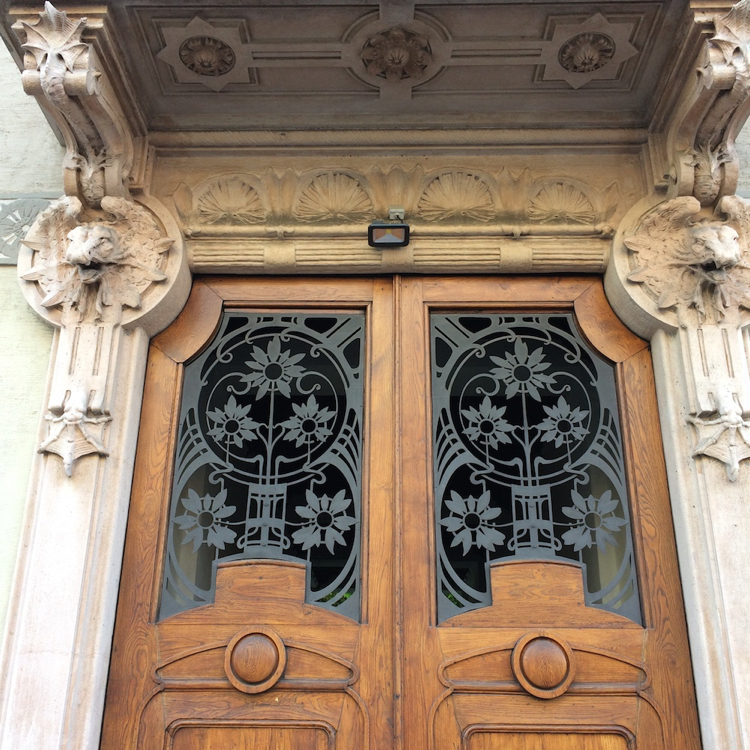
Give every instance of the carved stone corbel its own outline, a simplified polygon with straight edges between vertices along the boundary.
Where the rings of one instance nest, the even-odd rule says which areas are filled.
[[[9,13],[17,19],[12,27],[24,51],[23,87],[26,93],[34,96],[55,121],[64,137],[68,151],[63,166],[65,195],[79,198],[87,207],[99,208],[104,195],[129,198],[129,181],[139,181],[138,172],[145,171],[146,129],[129,86],[120,70],[121,57],[108,24],[107,14],[100,8],[93,8],[90,16],[71,19],[47,1],[36,22],[27,12],[12,9]],[[124,115],[123,104],[127,107],[128,117]]]
[[[149,319],[173,286],[186,287],[187,277],[179,230],[167,219],[160,221],[155,213],[131,198],[130,187],[138,187],[137,173],[144,167],[145,130],[121,67],[118,48],[104,8],[92,8],[91,17],[70,18],[47,2],[35,23],[26,11],[12,11],[18,19],[13,28],[25,52],[22,78],[25,91],[34,96],[60,127],[68,147],[63,167],[65,195],[42,213],[23,242],[28,249],[19,256],[19,272],[26,297],[39,314],[59,330],[46,421],[47,431],[38,451],[60,455],[66,474],[71,477],[76,460],[87,455],[109,456],[107,432],[113,417],[111,405],[121,333],[137,327],[149,329]]]
[[[47,435],[39,447],[39,452],[59,454],[69,477],[76,459],[89,454],[108,456],[105,433],[112,414],[110,403],[117,347],[116,338],[119,327],[146,326],[148,314],[176,281],[184,262],[180,248],[175,252],[175,236],[167,236],[153,214],[143,206],[123,198],[103,196],[98,210],[85,209],[80,200],[74,197],[61,198],[41,214],[24,243],[28,249],[19,256],[19,272],[27,299],[40,314],[60,330],[47,411],[44,418],[48,424]]]
[[[692,456],[708,456],[725,463],[728,479],[733,482],[739,477],[739,462],[750,457],[750,377],[741,328],[750,321],[746,311],[750,309],[750,267],[747,262],[750,245],[750,205],[736,195],[720,198],[715,213],[707,215],[696,198],[685,196],[661,204],[643,218],[634,232],[623,239],[628,255],[627,283],[641,285],[657,315],[678,331],[684,356],[690,405],[688,420],[697,434]]]
[[[734,194],[738,178],[738,161],[733,142],[750,112],[750,0],[741,0],[730,8],[727,2],[717,2],[708,7],[704,4],[695,12],[695,23],[692,31],[698,38],[697,57],[683,63],[695,66],[696,76],[682,76],[688,83],[671,114],[671,126],[668,131],[666,160],[672,164],[664,169],[669,196],[693,196],[704,206],[712,206],[719,197]]]

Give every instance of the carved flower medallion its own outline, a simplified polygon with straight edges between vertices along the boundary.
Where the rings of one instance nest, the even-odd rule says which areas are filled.
[[[179,52],[180,59],[185,66],[193,72],[203,76],[223,76],[234,68],[236,61],[235,53],[229,46],[220,40],[209,36],[195,36],[187,39],[180,45]]]
[[[399,27],[395,27],[376,35],[367,40],[360,56],[369,74],[383,78],[389,81],[398,81],[409,78],[420,79],[432,60],[431,48],[426,36]]]
[[[559,54],[559,61],[562,67],[570,72],[585,73],[600,69],[610,62],[615,53],[616,46],[614,40],[605,34],[593,32],[585,32],[577,35],[568,40],[561,48]]]

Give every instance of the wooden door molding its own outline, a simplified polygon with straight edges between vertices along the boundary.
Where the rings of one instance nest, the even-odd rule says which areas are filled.
[[[186,308],[174,324],[151,343],[102,743],[103,750],[190,749],[212,743],[251,747],[258,743],[298,750],[317,748],[428,750],[487,750],[541,747],[621,750],[636,741],[640,750],[698,749],[698,731],[648,345],[624,329],[606,304],[600,282],[589,277],[529,278],[235,279],[206,277],[196,283]],[[644,624],[586,605],[579,566],[565,561],[511,560],[491,564],[492,604],[438,623],[436,610],[435,527],[431,461],[429,316],[430,310],[573,312],[588,343],[615,364]],[[362,509],[361,622],[305,602],[305,565],[288,561],[248,560],[218,563],[215,601],[157,621],[184,365],[208,346],[226,309],[274,311],[307,310],[366,312],[365,452]]]
[[[493,727],[497,739],[520,725],[529,733],[575,725],[578,733],[616,732],[637,738],[639,749],[696,748],[700,746],[687,640],[650,358],[647,345],[624,328],[609,310],[597,279],[566,277],[555,279],[405,279],[401,286],[403,328],[411,334],[401,342],[402,466],[399,494],[403,514],[401,596],[404,615],[404,647],[415,651],[405,662],[403,694],[412,698],[404,703],[402,725],[405,748],[418,747],[428,737],[427,748],[458,747],[505,748],[504,740],[467,740],[475,726]],[[429,410],[429,311],[574,311],[585,338],[615,365],[630,492],[637,570],[645,623],[643,627],[616,614],[584,606],[580,571],[559,562],[511,561],[491,565],[492,606],[473,610],[437,625],[435,564],[436,548],[431,462],[432,456]],[[550,637],[570,646],[576,673],[560,697],[545,701],[526,692],[513,672],[512,655],[518,643],[529,636]],[[530,659],[528,667],[532,672],[563,662],[563,645],[555,655]],[[426,582],[422,587],[409,586],[414,579]],[[575,739],[559,747],[579,747]],[[590,747],[620,747],[603,742]]]

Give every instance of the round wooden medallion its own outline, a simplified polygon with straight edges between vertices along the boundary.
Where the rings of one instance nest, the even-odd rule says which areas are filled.
[[[225,672],[232,685],[240,691],[251,694],[263,692],[271,688],[281,676],[286,665],[286,652],[282,639],[273,631],[264,627],[256,627],[237,634],[228,645],[225,657]]]
[[[568,644],[556,637],[545,632],[539,632],[526,635],[517,642],[512,654],[512,667],[514,675],[524,689],[536,697],[548,699],[557,697],[565,692],[573,681],[575,675],[574,656]]]

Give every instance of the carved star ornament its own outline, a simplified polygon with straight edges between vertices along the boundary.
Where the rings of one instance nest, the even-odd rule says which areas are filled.
[[[660,310],[675,310],[682,325],[688,324],[690,314],[697,316],[697,324],[706,321],[718,323],[741,308],[750,309],[750,266],[746,263],[747,250],[750,245],[750,207],[738,196],[725,196],[720,200],[713,218],[699,218],[701,207],[699,201],[691,196],[677,198],[660,205],[643,220],[635,233],[623,241],[632,254],[632,269],[628,275],[630,281],[643,284],[655,301]]]

